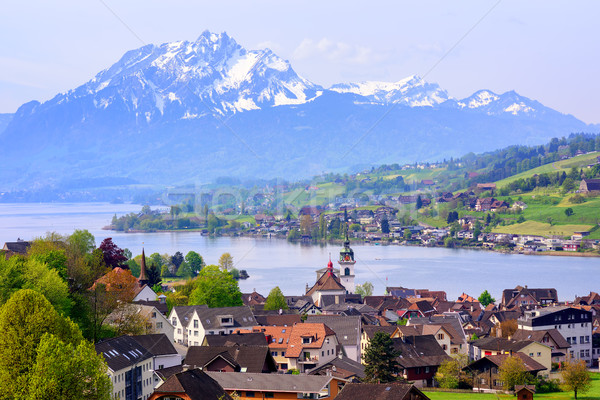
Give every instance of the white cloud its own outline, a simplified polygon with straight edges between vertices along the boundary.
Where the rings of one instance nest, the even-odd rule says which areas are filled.
[[[350,44],[343,42],[335,42],[327,38],[323,38],[317,41],[306,38],[299,44],[292,54],[292,59],[301,60],[315,58],[324,58],[332,62],[351,64],[368,64],[376,60],[381,60],[382,56],[375,55],[371,48],[363,46]]]

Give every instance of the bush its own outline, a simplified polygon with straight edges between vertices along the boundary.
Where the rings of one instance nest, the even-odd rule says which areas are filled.
[[[543,393],[560,392],[561,390],[560,385],[560,381],[557,379],[549,379],[547,380],[542,377],[539,377],[536,382],[536,393]]]
[[[580,204],[585,202],[586,201],[585,197],[580,194],[577,194],[569,198],[569,203],[576,204]]]

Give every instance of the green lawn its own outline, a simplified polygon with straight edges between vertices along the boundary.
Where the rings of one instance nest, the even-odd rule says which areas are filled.
[[[523,235],[534,235],[549,236],[553,235],[566,236],[570,236],[576,231],[587,231],[593,226],[589,225],[551,225],[547,223],[533,221],[525,221],[524,223],[504,226],[498,226],[491,231],[498,233],[507,233]]]
[[[523,178],[529,178],[535,174],[539,174],[551,172],[560,172],[564,171],[568,173],[572,167],[577,167],[577,168],[586,166],[594,161],[599,154],[600,153],[591,153],[563,160],[541,166],[512,176],[496,182],[498,188],[503,187],[516,180]]]
[[[474,400],[515,399],[515,397],[510,395],[482,394],[480,393],[461,393],[433,392],[423,391],[432,400]],[[592,383],[592,387],[589,392],[584,394],[578,393],[578,400],[600,400],[600,373],[591,373]],[[569,400],[574,398],[573,392],[559,392],[555,393],[535,394],[534,399]]]

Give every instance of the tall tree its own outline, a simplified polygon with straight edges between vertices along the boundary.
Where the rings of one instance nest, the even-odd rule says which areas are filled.
[[[111,399],[112,385],[110,379],[106,372],[107,368],[102,355],[96,354],[93,344],[84,340],[76,344],[61,341],[57,336],[46,334],[42,338],[38,347],[35,363],[32,368],[29,383],[29,391],[27,400],[42,399],[83,400],[107,400]]]
[[[440,387],[445,388],[454,389],[459,388],[460,381],[465,378],[464,373],[462,369],[467,365],[468,359],[466,355],[455,355],[451,358],[442,362],[435,375],[436,380],[439,384]]]
[[[382,233],[387,234],[390,232],[388,219],[384,216],[381,221],[381,229]]]
[[[416,201],[416,208],[417,210],[421,208],[422,208],[422,200],[420,195],[418,195]]]
[[[280,288],[277,286],[271,290],[265,302],[264,307],[265,310],[272,310],[289,309],[287,302]]]
[[[31,387],[29,383],[36,360],[38,347],[44,335],[50,334],[66,343],[79,344],[83,339],[79,328],[68,319],[61,317],[44,295],[32,290],[24,289],[15,293],[0,310],[0,398],[7,399],[28,399],[28,392]]]
[[[484,290],[479,297],[478,300],[481,304],[483,307],[487,307],[487,305],[494,303],[495,303],[495,300],[487,290]]]
[[[578,393],[584,393],[590,390],[592,382],[591,381],[591,377],[584,360],[569,360],[562,365],[561,375],[565,391],[574,391],[574,398],[577,399]]]
[[[229,272],[221,270],[218,266],[210,265],[202,269],[198,275],[193,281],[193,289],[189,297],[188,305],[198,305],[205,304],[209,307],[224,307],[239,306],[243,305],[241,294],[238,285]]]
[[[227,271],[233,268],[234,264],[233,263],[233,258],[230,253],[227,252],[222,254],[219,260],[219,266],[225,271]]]
[[[112,240],[112,238],[105,238],[99,247],[103,254],[105,264],[111,268],[121,267],[122,268],[127,268],[126,264],[127,258],[124,254],[124,250],[118,247]]]
[[[204,265],[204,261],[201,255],[194,251],[190,251],[186,254],[185,259],[186,263],[188,263],[193,274],[193,275],[197,275],[200,271]]]
[[[399,372],[399,365],[396,359],[401,353],[393,347],[393,342],[389,335],[383,332],[377,332],[369,342],[362,357],[365,365],[365,381],[372,383],[384,383],[397,380],[397,376]]]

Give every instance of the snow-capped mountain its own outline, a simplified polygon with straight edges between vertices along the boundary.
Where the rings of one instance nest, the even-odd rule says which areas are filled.
[[[587,129],[587,125],[572,116],[562,114],[514,92],[497,94],[484,89],[462,100],[452,98],[436,84],[414,75],[396,82],[370,82],[337,84],[326,89],[299,76],[289,63],[269,50],[246,50],[225,33],[217,34],[206,31],[195,41],[183,41],[146,46],[127,52],[121,59],[86,83],[43,103],[32,101],[21,106],[15,114],[0,120],[0,140],[11,145],[0,147],[0,159],[12,168],[0,168],[0,191],[7,188],[41,186],[75,179],[117,177],[144,183],[178,184],[230,175],[249,177],[304,177],[330,170],[345,170],[353,165],[431,161],[518,144],[533,144]],[[1,130],[3,120],[10,123]]]
[[[283,60],[268,49],[247,51],[225,33],[217,34],[205,30],[195,42],[183,41],[168,43],[157,46],[151,44],[128,52],[114,65],[98,74],[91,80],[78,88],[56,97],[50,101],[57,104],[92,97],[95,108],[104,109],[123,106],[148,122],[162,115],[168,115],[172,118],[196,118],[208,112],[228,113],[256,109],[263,107],[305,103],[314,99],[322,93],[322,88],[298,76],[287,61]]]
[[[335,84],[329,89],[341,93],[353,93],[367,98],[375,103],[388,104],[399,104],[413,107],[428,106],[434,106],[442,103],[449,99],[447,92],[434,83],[428,83],[418,76],[414,75],[396,82],[389,82],[369,81],[358,83]]]

